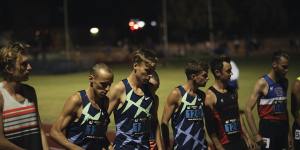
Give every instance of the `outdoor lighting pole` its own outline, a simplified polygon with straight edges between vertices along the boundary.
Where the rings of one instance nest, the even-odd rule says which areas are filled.
[[[64,20],[65,36],[65,50],[67,58],[68,59],[70,59],[70,40],[69,31],[68,16],[68,0],[64,0]]]
[[[163,30],[163,37],[164,53],[165,57],[169,56],[168,55],[168,34],[167,19],[167,0],[162,0],[162,7],[163,5],[162,10],[163,22],[162,26]]]
[[[208,8],[208,19],[209,33],[209,39],[212,46],[212,49],[216,48],[215,47],[214,39],[213,26],[213,18],[212,11],[211,0],[208,0],[208,6],[207,4]]]

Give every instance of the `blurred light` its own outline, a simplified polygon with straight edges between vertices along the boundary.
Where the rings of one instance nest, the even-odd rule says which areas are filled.
[[[99,28],[95,27],[91,27],[93,28],[90,28],[90,33],[94,35],[98,34],[99,32]]]
[[[143,21],[138,21],[137,23],[139,28],[143,28],[145,26],[145,22]]]
[[[132,20],[129,21],[129,25],[130,27],[134,26],[135,22]]]
[[[134,26],[130,26],[130,30],[132,31],[136,30],[134,28]]]
[[[136,24],[132,27],[136,30],[139,29],[139,25],[137,24]]]
[[[130,19],[128,23],[129,27],[130,30],[133,31],[142,29],[146,24],[144,21],[137,19]]]
[[[152,25],[153,27],[157,26],[157,22],[155,21],[151,21],[150,25],[151,23],[151,27]]]

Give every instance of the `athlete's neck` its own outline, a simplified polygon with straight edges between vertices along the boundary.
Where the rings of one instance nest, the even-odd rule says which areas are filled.
[[[4,81],[6,80],[3,81],[4,87],[11,95],[14,95],[19,91],[20,87],[20,83],[19,82],[11,81]]]
[[[127,79],[128,79],[128,81],[133,89],[137,89],[143,86],[142,85],[142,84],[138,79],[135,73],[134,72],[133,70],[130,75],[129,75]]]
[[[272,69],[268,75],[273,81],[277,82],[282,78],[277,75],[276,74]]]
[[[99,103],[97,102],[101,99],[99,98],[101,97],[97,96],[92,87],[90,87],[88,88],[86,93],[88,97],[90,102],[95,103]]]
[[[223,82],[225,81],[218,80],[215,80],[215,82],[213,86],[214,88],[223,93],[225,93],[227,90],[227,84]]]
[[[86,94],[87,94],[89,100],[92,106],[97,109],[100,109],[106,105],[103,103],[107,103],[104,101],[102,101],[103,99],[95,93],[93,89],[91,88],[93,87],[89,87]]]
[[[196,92],[198,88],[195,84],[195,83],[192,82],[194,81],[189,80],[188,81],[184,86],[186,89],[187,90],[192,91],[193,93],[197,93]]]

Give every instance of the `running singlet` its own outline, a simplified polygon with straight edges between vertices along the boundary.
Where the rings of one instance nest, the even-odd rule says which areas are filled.
[[[258,112],[261,119],[271,120],[275,120],[282,121],[287,120],[287,115],[288,117],[287,110],[287,88],[284,81],[279,82],[277,83],[272,80],[268,75],[264,75],[263,77],[266,81],[269,87],[268,92],[266,96],[262,96],[259,98],[258,107]]]
[[[148,85],[143,85],[142,90],[145,95],[138,95],[134,92],[127,79],[122,80],[126,90],[126,98],[125,102],[121,107],[114,111],[114,115],[116,126],[116,137],[114,145],[114,149],[149,149],[149,142],[151,127],[151,123],[150,121],[152,118],[151,112],[153,112],[154,107],[153,105],[154,99],[152,94]]]
[[[82,113],[78,121],[74,121],[68,125],[66,135],[67,139],[71,142],[85,149],[90,150],[102,150],[102,148],[107,148],[108,146],[108,141],[106,137],[107,126],[109,122],[109,118],[106,110],[102,108],[100,110],[93,107],[90,102],[85,90],[81,90],[83,91],[79,91],[82,101]],[[107,99],[103,99],[103,101],[105,100]]]
[[[177,87],[178,88],[182,96],[181,103],[178,109],[172,116],[172,125],[174,137],[174,149],[179,150],[195,149],[200,150],[206,150],[207,148],[207,144],[205,139],[204,122],[204,116],[203,112],[204,107],[205,93],[199,90],[198,89],[197,94],[198,95],[194,96],[189,95],[187,90],[186,92],[182,85]]]
[[[25,149],[32,150],[39,150],[43,149],[42,146],[40,130],[40,126],[35,105],[32,101],[34,99],[26,99],[21,103],[15,100],[15,98],[10,95],[7,90],[3,88],[3,83],[0,83],[0,91],[3,97],[4,102],[3,105],[3,115],[2,113],[3,127],[4,135],[8,140],[16,145]],[[30,88],[33,92],[34,90],[31,86],[25,85],[27,89]],[[30,97],[25,97],[28,98]]]
[[[230,143],[236,140],[240,140],[241,138],[241,134],[242,134],[240,121],[237,94],[235,90],[233,91],[228,90],[226,93],[222,93],[218,91],[213,87],[208,88],[216,95],[217,101],[215,106],[215,110],[213,112],[214,120],[216,121],[217,133],[218,138],[220,141],[222,145]]]

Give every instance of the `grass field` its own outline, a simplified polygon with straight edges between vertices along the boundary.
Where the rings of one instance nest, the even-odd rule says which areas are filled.
[[[76,91],[88,88],[88,72],[81,72],[79,73],[68,74],[58,75],[33,75],[28,83],[36,88],[37,93],[39,100],[39,107],[42,120],[45,123],[52,123],[56,118],[60,112],[63,106],[65,100],[72,94]],[[240,71],[240,77],[239,82],[240,86],[239,95],[239,100],[240,108],[244,108],[246,100],[247,100],[257,78],[270,71],[270,60],[268,56],[267,58],[269,59],[261,58],[258,60],[254,59],[238,60],[236,61],[239,67]],[[161,81],[161,85],[157,93],[159,95],[160,101],[159,111],[158,114],[160,119],[162,113],[165,100],[170,91],[176,86],[185,82],[186,81],[182,63],[178,62],[176,64],[172,63],[162,66],[162,65],[157,68],[157,71],[160,77]],[[123,65],[114,65],[112,66],[115,76],[114,83],[116,83],[127,76],[130,71],[130,67],[127,66]],[[289,72],[287,76],[291,83],[300,73],[299,61],[295,58],[290,60]],[[211,73],[209,75],[210,79],[207,85],[203,90],[210,86],[214,80]],[[114,119],[111,120],[110,129],[114,128]],[[289,110],[290,108],[290,98],[288,102]]]

